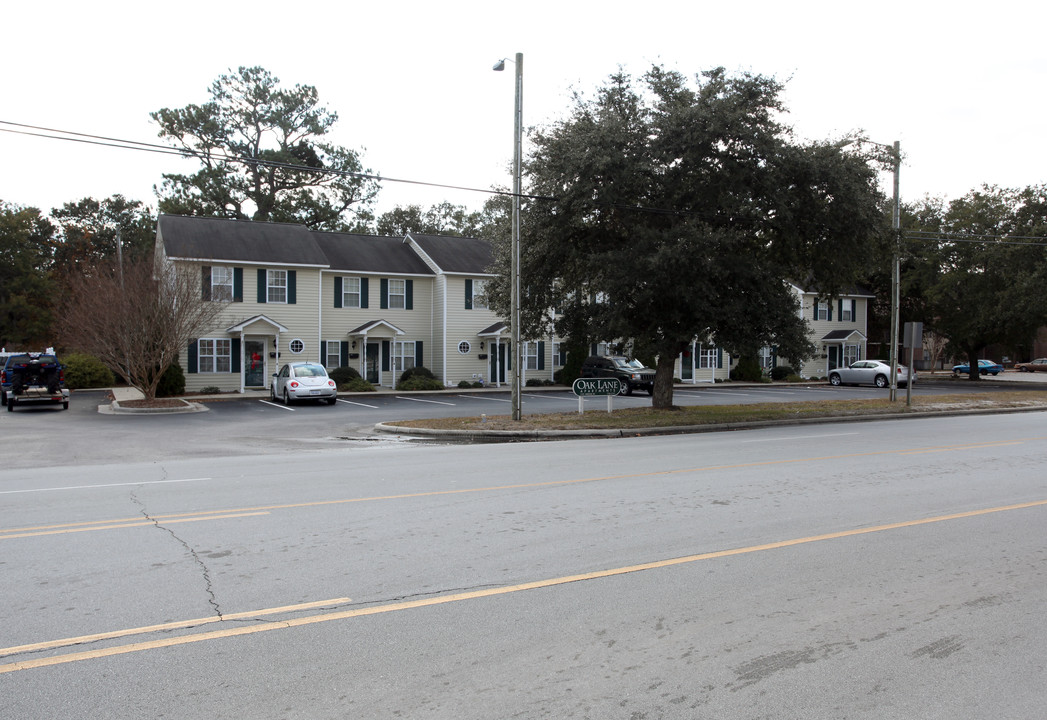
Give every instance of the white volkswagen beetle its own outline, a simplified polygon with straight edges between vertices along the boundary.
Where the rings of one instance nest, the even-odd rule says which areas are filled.
[[[309,399],[326,400],[331,406],[337,402],[337,387],[335,381],[329,377],[323,365],[312,362],[297,362],[284,365],[279,372],[273,375],[270,388],[272,401],[282,400],[284,404],[289,404],[293,401]]]

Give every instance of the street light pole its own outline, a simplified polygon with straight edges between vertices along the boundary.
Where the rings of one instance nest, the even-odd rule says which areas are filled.
[[[515,58],[514,160],[513,169],[513,194],[511,240],[511,313],[511,357],[512,369],[511,397],[512,421],[521,421],[521,380],[522,376],[521,309],[520,234],[520,213],[522,174],[522,135],[523,53],[516,53]],[[504,70],[504,59],[494,66],[495,72]]]
[[[898,355],[898,343],[900,308],[900,167],[901,161],[899,140],[893,143],[893,162],[894,166],[893,185],[893,208],[892,219],[893,245],[892,290],[891,337],[890,353],[891,365],[890,402],[895,402],[897,397]],[[910,386],[913,368],[909,368]]]

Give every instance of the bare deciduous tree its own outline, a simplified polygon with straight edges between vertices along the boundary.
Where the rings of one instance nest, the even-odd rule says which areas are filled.
[[[115,263],[100,264],[81,274],[65,279],[66,295],[58,320],[59,332],[64,344],[94,355],[130,384],[141,389],[147,399],[154,400],[161,376],[200,330],[213,324],[225,306],[223,302],[202,300],[199,276],[145,259],[125,264],[122,271]]]

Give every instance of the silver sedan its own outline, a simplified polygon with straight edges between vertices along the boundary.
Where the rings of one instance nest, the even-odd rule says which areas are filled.
[[[288,405],[292,401],[309,399],[326,400],[331,406],[337,402],[337,389],[335,381],[329,377],[323,365],[311,362],[297,362],[284,365],[279,372],[273,375],[270,389],[272,398],[275,402],[278,398]]]
[[[833,369],[829,374],[829,383],[836,386],[844,384],[867,384],[882,388],[890,386],[890,364],[877,360],[860,360],[853,362],[850,366]],[[908,369],[904,366],[898,365],[897,386],[907,386],[909,379]],[[913,382],[917,378],[913,375]]]

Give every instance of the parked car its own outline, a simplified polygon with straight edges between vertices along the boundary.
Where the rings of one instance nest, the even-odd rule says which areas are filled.
[[[978,360],[978,370],[981,375],[990,374],[994,376],[1004,371],[1003,366],[990,360],[984,359]],[[954,376],[961,374],[970,374],[970,368],[969,363],[965,363],[953,366],[952,371]]]
[[[1034,372],[1043,371],[1047,372],[1047,358],[1039,358],[1030,362],[1022,363],[1016,363],[1014,366],[1016,370],[1026,372]]]
[[[647,368],[639,361],[620,356],[591,356],[582,363],[580,376],[584,378],[612,377],[618,379],[621,384],[620,394],[629,395],[636,389],[642,389],[647,391],[649,395],[653,395],[655,373],[653,369]]]
[[[281,399],[287,406],[293,401],[311,399],[324,400],[332,406],[337,402],[337,387],[335,381],[329,377],[324,366],[313,362],[296,362],[283,365],[279,372],[273,375],[270,388],[272,400]]]
[[[835,386],[845,384],[869,384],[881,388],[890,386],[889,380],[891,368],[889,363],[877,360],[859,360],[844,368],[837,368],[829,372],[829,383]],[[898,365],[897,386],[907,386],[910,379],[908,369],[904,366]],[[916,381],[916,374],[912,373],[912,382]]]

